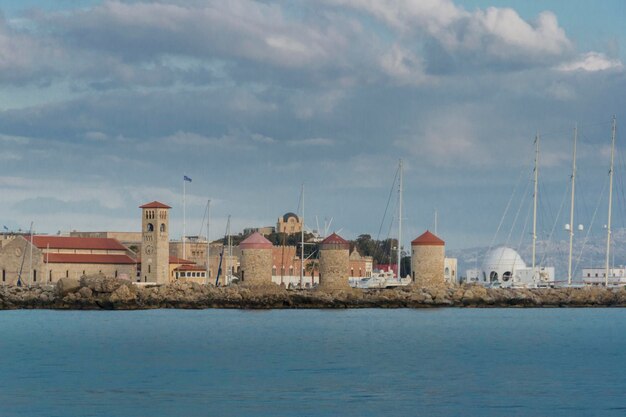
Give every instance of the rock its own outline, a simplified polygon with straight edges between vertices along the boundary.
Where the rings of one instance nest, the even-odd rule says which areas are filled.
[[[82,287],[78,292],[82,298],[83,298],[87,299],[92,297],[93,293],[93,291],[88,287]]]
[[[121,286],[126,284],[129,282],[125,280],[108,277],[101,274],[86,276],[81,277],[80,282],[80,287],[86,287],[97,293],[112,293]]]
[[[113,303],[127,303],[136,299],[136,294],[126,285],[120,285],[116,290],[112,292],[108,300]]]
[[[65,277],[58,280],[56,287],[56,291],[60,296],[64,296],[69,293],[75,291],[81,287],[79,279],[69,277]],[[15,287],[18,288],[20,287]]]

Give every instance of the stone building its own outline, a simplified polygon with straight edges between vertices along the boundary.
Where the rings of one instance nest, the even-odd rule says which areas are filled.
[[[241,252],[240,280],[244,285],[253,286],[265,286],[272,285],[272,243],[259,233],[255,232],[239,244]]]
[[[372,276],[373,266],[373,258],[370,256],[362,256],[355,247],[349,257],[349,269],[350,267],[349,276],[352,278],[364,278]]]
[[[170,275],[169,266],[169,210],[171,207],[157,201],[140,206],[142,210],[142,238],[141,261],[141,272],[140,281],[162,284],[168,283]]]
[[[0,249],[1,284],[6,285],[18,285],[49,283],[56,283],[61,277],[69,277],[78,278],[83,275],[102,273],[107,276],[122,278],[133,280],[136,274],[136,261],[128,255],[126,247],[116,240],[105,238],[85,238],[54,236],[35,235],[31,236],[17,236]]]
[[[411,256],[411,265],[412,277],[414,285],[426,287],[436,286],[444,284],[445,242],[428,230],[411,242],[412,253]]]
[[[319,248],[319,269],[320,273],[319,282],[319,288],[325,290],[345,290],[350,289],[348,276],[349,274],[350,256],[349,252],[350,246],[348,242],[335,233],[334,233],[321,242]]]
[[[302,222],[296,214],[289,212],[284,215],[278,219],[276,228],[276,232],[280,233],[293,234],[300,233],[302,230]]]

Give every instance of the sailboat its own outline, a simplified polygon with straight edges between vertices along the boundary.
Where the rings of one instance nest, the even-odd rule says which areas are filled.
[[[398,174],[399,178],[398,187],[398,235],[396,255],[396,262],[397,272],[394,274],[393,270],[373,272],[371,277],[362,278],[351,283],[354,287],[366,289],[385,288],[391,288],[401,286],[405,286],[411,284],[411,277],[401,278],[401,271],[402,247],[402,221],[403,199],[403,162],[400,158],[398,168]]]

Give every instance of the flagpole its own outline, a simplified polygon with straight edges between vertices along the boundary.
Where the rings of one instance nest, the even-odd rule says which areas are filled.
[[[211,200],[209,199],[207,203],[207,230],[206,234],[207,246],[207,257],[206,261],[207,273],[206,285],[209,285],[210,281],[210,206]]]
[[[183,234],[182,239],[183,259],[186,259],[186,248],[185,244],[186,238],[186,179],[184,174],[183,181]]]

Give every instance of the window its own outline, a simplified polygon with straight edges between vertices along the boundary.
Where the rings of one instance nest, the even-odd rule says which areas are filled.
[[[151,266],[149,263],[148,268],[148,273],[151,273]]]
[[[450,271],[448,267],[446,267],[444,273],[447,277],[450,273]]]
[[[118,276],[118,272],[119,271],[115,270],[115,275],[116,279]]]
[[[49,270],[49,282],[52,282],[52,270]]]
[[[145,229],[149,232],[150,232],[154,231],[154,227],[152,223],[148,223],[147,225],[147,229]]]
[[[69,277],[69,270],[66,270],[66,278]]]
[[[6,282],[6,272],[3,268],[2,273],[2,281],[5,282]]]
[[[166,231],[166,227],[164,223],[161,223],[160,228],[160,232],[163,233]]]
[[[503,281],[507,282],[508,281],[510,280],[512,273],[511,275],[511,271],[507,271],[503,273],[502,277]]]
[[[37,280],[37,272],[35,269],[33,272],[33,282],[36,282]]]
[[[497,281],[498,279],[498,273],[495,271],[491,271],[490,275],[490,279],[493,283],[493,281]]]

